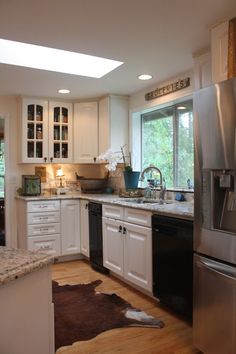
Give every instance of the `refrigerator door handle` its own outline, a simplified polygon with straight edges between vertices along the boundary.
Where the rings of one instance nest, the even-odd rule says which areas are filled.
[[[230,280],[234,282],[236,282],[236,278],[228,274],[227,270],[223,267],[215,266],[211,263],[205,262],[201,260],[197,260],[197,265],[202,268],[206,268],[213,273],[217,274],[218,275],[226,277]]]

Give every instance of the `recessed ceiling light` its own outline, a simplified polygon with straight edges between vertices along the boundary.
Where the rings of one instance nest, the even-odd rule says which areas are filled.
[[[70,92],[70,90],[68,89],[60,89],[59,88],[58,93],[65,94],[71,93]]]
[[[51,48],[19,42],[2,39],[0,39],[0,63],[21,66],[64,73],[91,77],[100,78],[116,68],[123,64],[123,62],[108,59],[74,52],[67,51],[59,49]]]
[[[180,110],[185,110],[187,108],[184,106],[178,106],[177,109]]]
[[[138,79],[143,80],[148,80],[152,79],[152,75],[146,74],[142,74],[138,76]]]

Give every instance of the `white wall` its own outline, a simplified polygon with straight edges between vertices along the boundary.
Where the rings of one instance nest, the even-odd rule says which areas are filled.
[[[194,79],[193,70],[183,73],[176,77],[171,78],[163,82],[157,82],[149,87],[130,96],[130,102],[129,107],[131,112],[135,112],[144,111],[159,105],[165,104],[172,101],[191,95],[194,89]],[[175,82],[186,77],[190,77],[190,86],[186,88],[164,96],[148,101],[145,100],[145,94],[149,92]]]

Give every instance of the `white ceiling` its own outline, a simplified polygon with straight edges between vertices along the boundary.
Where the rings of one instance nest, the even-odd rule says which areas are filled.
[[[61,97],[57,92],[58,88],[71,88],[71,94],[65,98],[76,99],[83,99],[101,96],[108,93],[119,94],[132,94],[142,89],[191,69],[193,64],[192,53],[210,45],[210,27],[219,22],[236,16],[236,0],[39,0],[0,0],[0,38],[19,41],[79,52],[108,58],[123,61],[123,65],[100,79],[96,79],[0,64],[0,95],[17,94],[46,97]],[[141,82],[136,76],[142,73],[150,73],[154,76],[151,81]]]

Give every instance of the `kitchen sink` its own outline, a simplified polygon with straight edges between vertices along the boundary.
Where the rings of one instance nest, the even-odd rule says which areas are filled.
[[[139,198],[120,198],[121,201],[132,203],[139,204],[171,204],[174,202],[171,200],[164,200],[164,201],[159,199]]]

